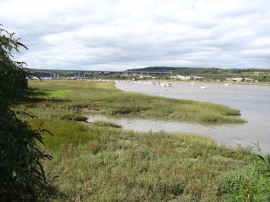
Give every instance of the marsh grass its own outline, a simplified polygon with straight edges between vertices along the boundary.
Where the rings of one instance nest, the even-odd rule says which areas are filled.
[[[47,151],[54,157],[52,161],[44,162],[45,171],[50,177],[59,176],[54,183],[68,196],[70,201],[224,201],[233,199],[232,193],[226,188],[232,176],[254,167],[250,164],[256,156],[247,149],[239,148],[227,148],[222,145],[218,145],[208,138],[190,134],[165,133],[164,131],[143,133],[128,131],[115,127],[113,123],[103,122],[89,123],[77,122],[73,119],[68,120],[61,118],[66,115],[73,116],[81,115],[84,109],[87,113],[122,114],[154,118],[161,117],[168,119],[187,120],[202,122],[243,122],[239,117],[239,111],[215,104],[183,100],[177,100],[124,92],[115,89],[112,83],[105,83],[78,81],[48,81],[44,82],[31,82],[30,85],[44,92],[34,103],[27,103],[17,106],[38,117],[33,119],[25,117],[34,129],[42,127],[51,132],[53,136],[45,132],[43,136]],[[60,102],[56,99],[51,99],[54,94],[46,94],[47,89],[54,91],[66,91],[65,98],[59,96]]]
[[[61,103],[57,102],[54,102],[52,107],[57,112],[58,108],[63,113],[63,117],[70,113],[77,114],[84,109],[88,114],[91,113],[109,115],[129,115],[145,118],[153,118],[171,120],[190,121],[204,123],[220,124],[225,123],[244,123],[244,120],[240,118],[240,112],[241,111],[224,106],[211,103],[187,100],[181,100],[145,95],[138,93],[123,92],[115,88],[112,82],[77,81],[42,81],[44,82],[33,81],[29,85],[47,95],[43,99],[50,98],[66,98]],[[58,116],[62,116],[60,114],[54,113]],[[36,110],[37,112],[41,110]]]
[[[251,202],[256,201],[270,201],[270,154],[260,154],[261,150],[258,142],[256,145],[259,152],[253,160],[253,161],[250,165],[249,169],[246,169],[241,172],[236,172],[231,175],[227,180],[223,187],[223,192],[226,193],[225,200],[230,201],[247,201]]]
[[[39,127],[42,122],[44,127],[52,132],[54,136],[44,133],[44,139],[48,149],[54,158],[52,161],[44,162],[45,170],[51,176],[59,176],[55,184],[72,199],[78,198],[82,201],[165,201],[169,200],[182,201],[220,201],[228,195],[222,188],[229,176],[237,171],[241,171],[249,168],[248,162],[250,162],[254,155],[248,150],[241,148],[230,149],[216,144],[210,139],[196,135],[159,132],[140,133],[131,131],[126,131],[116,128],[91,124],[82,124],[74,121],[58,120],[46,120],[34,119],[30,121],[33,127]]]
[[[99,120],[97,120],[92,123],[96,126],[105,127],[119,128],[123,127],[122,126],[113,122],[109,121]]]
[[[70,92],[69,90],[55,90],[51,91],[49,90],[45,90],[46,93],[48,93],[48,97],[59,98],[63,98],[67,97]]]

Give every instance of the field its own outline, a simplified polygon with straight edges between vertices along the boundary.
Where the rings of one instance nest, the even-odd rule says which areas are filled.
[[[245,122],[239,117],[240,113],[238,110],[210,103],[171,99],[144,95],[136,93],[123,92],[114,88],[112,83],[81,81],[52,81],[34,82],[30,81],[30,86],[33,90],[31,99],[17,106],[17,110],[24,110],[28,113],[39,118],[20,117],[29,122],[34,129],[45,128],[54,135],[44,132],[44,140],[47,146],[42,148],[54,157],[52,161],[44,161],[44,167],[49,179],[64,193],[68,196],[68,201],[239,201],[250,201],[256,197],[253,193],[259,194],[270,189],[266,186],[269,181],[265,178],[261,179],[257,167],[264,168],[262,163],[255,163],[258,156],[243,148],[227,148],[222,145],[217,145],[210,139],[189,134],[157,132],[140,133],[122,130],[119,125],[100,121],[89,123],[83,122],[85,114],[99,114],[117,116],[130,116],[188,121],[215,124],[230,123],[235,124]],[[243,181],[247,175],[247,180]]]

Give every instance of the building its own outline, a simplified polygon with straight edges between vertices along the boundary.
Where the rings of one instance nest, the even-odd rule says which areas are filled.
[[[187,76],[178,75],[174,76],[171,76],[172,79],[177,80],[201,80],[205,77],[193,76]]]
[[[249,78],[226,78],[226,81],[241,82],[253,82],[256,80]]]

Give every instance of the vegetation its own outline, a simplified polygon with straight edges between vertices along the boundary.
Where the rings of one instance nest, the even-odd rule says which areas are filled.
[[[109,121],[97,120],[93,122],[94,125],[99,126],[110,127],[117,128],[121,128],[121,126],[115,123]]]
[[[227,177],[236,171],[241,171],[248,168],[248,163],[252,156],[247,150],[239,149],[228,149],[223,146],[218,146],[212,141],[206,138],[181,134],[168,134],[163,132],[153,133],[141,133],[129,132],[93,124],[85,125],[56,120],[54,121],[46,121],[46,127],[55,132],[55,138],[45,138],[50,150],[54,157],[53,161],[44,163],[45,169],[53,175],[59,175],[56,185],[63,191],[68,194],[71,201],[164,201],[168,200],[185,201],[221,201],[226,195],[222,185],[226,183]],[[33,126],[41,124],[38,120],[34,120]]]
[[[83,81],[62,81],[30,82],[31,92],[30,94],[22,64],[12,61],[10,51],[16,50],[23,45],[10,34],[4,30],[0,28],[0,77],[1,81],[0,90],[0,201],[46,201],[59,194],[55,187],[59,187],[63,192],[68,194],[68,201],[204,201],[269,201],[270,189],[269,182],[270,156],[252,154],[250,150],[241,148],[227,148],[222,145],[217,145],[210,139],[194,135],[159,132],[140,133],[122,130],[119,125],[111,122],[97,121],[93,123],[86,123],[84,114],[104,114],[108,115],[135,116],[150,118],[170,119],[206,123],[243,123],[238,110],[210,103],[171,99],[124,92],[115,89],[112,83],[89,82]],[[45,142],[49,151],[55,158],[50,161],[46,160],[53,158],[44,152],[45,146]],[[57,181],[51,181],[55,176],[59,176]],[[40,129],[41,125],[48,130]],[[53,133],[53,138],[47,130]],[[25,99],[25,95],[32,96]]]
[[[54,136],[44,133],[44,140],[50,153],[54,156],[53,161],[44,161],[44,168],[49,177],[54,176],[60,176],[54,184],[67,194],[70,201],[201,201],[259,201],[266,198],[269,190],[266,185],[265,164],[258,160],[258,156],[247,149],[239,148],[227,148],[222,145],[217,145],[211,140],[207,138],[189,134],[177,133],[154,132],[141,133],[123,130],[111,122],[98,121],[91,123],[77,122],[73,119],[63,119],[63,114],[78,115],[85,113],[107,113],[107,106],[111,106],[110,111],[115,110],[116,105],[120,109],[121,104],[131,102],[129,115],[151,117],[144,114],[145,112],[137,109],[149,109],[147,103],[155,103],[156,108],[163,107],[165,103],[170,106],[186,104],[172,99],[166,99],[159,97],[147,96],[140,94],[123,92],[115,89],[111,83],[105,82],[73,81],[49,81],[37,82],[33,81],[29,84],[39,95],[28,102],[17,106],[16,109],[25,109],[29,112],[40,117],[28,120],[33,128],[38,128],[42,122],[44,127],[52,132]],[[203,103],[200,108],[211,106],[218,111],[223,109],[223,106],[215,105],[208,103]],[[251,185],[248,193],[245,185]],[[61,91],[68,92],[63,97]],[[48,92],[57,91],[56,95]],[[127,113],[117,113],[126,116]],[[151,113],[152,118],[157,113]]]
[[[263,182],[260,172],[250,177],[247,173],[256,169],[259,164],[253,161],[257,156],[242,148],[230,149],[217,145],[212,141],[203,137],[181,134],[170,134],[162,132],[154,133],[134,133],[93,124],[85,125],[68,121],[47,120],[45,126],[54,132],[55,138],[45,136],[45,140],[55,158],[51,161],[45,163],[45,170],[51,174],[59,176],[57,184],[65,193],[69,193],[70,201],[162,201],[166,200],[187,201],[237,201],[241,200],[251,201],[246,191],[246,184],[250,183],[253,187],[249,191],[258,198],[267,198],[266,192],[261,192],[257,195],[258,185],[262,191],[268,189],[267,181]],[[32,121],[33,126],[38,126],[42,121],[36,120]],[[236,178],[234,176],[244,176]]]
[[[242,123],[245,121],[240,118],[240,114],[239,110],[229,108],[225,106],[218,105],[211,103],[191,101],[192,100],[180,100],[151,96],[135,93],[124,92],[115,88],[112,82],[77,81],[71,81],[56,80],[52,81],[45,81],[41,82],[37,81],[31,81],[31,88],[37,88],[40,95],[45,96],[45,98],[52,99],[51,103],[45,100],[37,103],[26,105],[29,112],[38,117],[60,119],[67,119],[69,120],[83,112],[95,114],[111,115],[132,116],[147,118],[172,119],[177,120],[216,124],[227,123]],[[57,98],[61,98],[60,102],[56,98],[56,93],[52,96],[52,91],[56,91],[60,96]],[[65,97],[62,96],[63,92],[68,92]]]
[[[265,155],[261,154],[258,154],[256,160],[255,158],[253,164],[254,166],[249,169],[244,171],[240,173],[236,173],[229,178],[227,182],[224,186],[224,191],[229,194],[225,197],[227,201],[270,201],[270,154]],[[260,151],[259,144],[257,144],[259,151]]]
[[[15,112],[11,109],[11,105],[22,100],[27,96],[28,88],[26,77],[27,75],[23,69],[24,63],[18,62],[12,60],[12,51],[17,51],[18,53],[20,47],[27,48],[18,41],[20,40],[14,38],[14,34],[10,33],[5,30],[0,28],[0,79],[1,83],[0,88],[0,169],[0,182],[1,186],[0,193],[0,201],[31,201],[46,200],[58,194],[56,189],[47,181],[41,162],[52,157],[41,150],[40,151],[39,144],[44,144],[40,133],[45,131],[37,128],[33,131],[28,124],[29,123],[19,120]],[[20,115],[24,114],[22,111]]]

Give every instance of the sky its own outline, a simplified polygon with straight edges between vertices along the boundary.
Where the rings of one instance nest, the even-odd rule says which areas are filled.
[[[118,71],[135,68],[141,68],[150,66],[201,67],[237,68],[255,68],[270,69],[270,5],[269,0],[0,0],[0,23],[2,27],[10,32],[15,32],[15,38],[21,38],[22,43],[27,46],[29,50],[21,49],[20,54],[15,54],[15,60],[27,62],[29,68],[86,70],[105,70]]]

